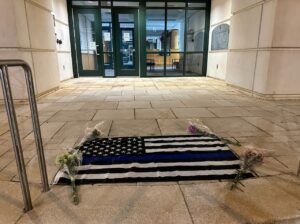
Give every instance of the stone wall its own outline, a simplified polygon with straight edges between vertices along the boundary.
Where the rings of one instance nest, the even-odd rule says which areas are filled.
[[[70,54],[70,42],[67,30],[68,30],[67,10],[65,0],[56,0],[52,2],[52,0],[10,0],[8,1],[0,0],[0,59],[22,59],[28,62],[31,67],[33,72],[36,90],[36,94],[39,95],[49,91],[58,87],[61,80],[72,77],[72,70]],[[21,69],[11,69],[10,78],[15,99],[24,99],[27,97],[24,76]],[[61,29],[64,34],[65,42],[61,47],[56,45],[55,29]],[[53,14],[57,14],[55,22]],[[0,98],[2,98],[2,89]]]
[[[220,25],[225,24],[226,24],[230,25],[231,13],[231,0],[212,0],[211,7],[210,33],[210,37],[209,48],[208,58],[207,75],[211,77],[217,78],[225,80],[226,74],[228,49],[212,50],[212,33],[214,29]]]
[[[55,19],[55,30],[57,38],[61,40],[63,44],[57,44],[57,52],[59,69],[60,79],[61,81],[73,78],[72,62],[71,49],[70,40],[69,29],[68,18],[67,5],[66,0],[53,0],[53,4]]]
[[[284,97],[290,98],[300,94],[300,65],[299,61],[300,57],[300,22],[300,0],[268,0],[264,1],[260,0],[232,0],[232,10],[230,39],[226,78],[226,82],[233,85],[255,93],[277,98]]]

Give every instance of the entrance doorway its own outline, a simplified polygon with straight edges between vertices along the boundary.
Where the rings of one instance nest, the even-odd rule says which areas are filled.
[[[175,1],[171,0],[153,1],[144,1],[140,0],[130,1],[110,1],[94,0],[88,1],[68,0],[70,32],[74,77],[85,76],[113,77],[120,76],[161,77],[205,76],[207,64],[208,51],[210,0],[183,0]]]
[[[112,14],[110,10],[102,10],[101,16],[103,20],[102,22],[97,9],[78,9],[74,10],[77,57],[79,76],[100,76],[113,77],[117,74],[119,76],[139,76],[139,65],[138,14],[138,9],[114,8]],[[100,47],[102,42],[102,48]]]

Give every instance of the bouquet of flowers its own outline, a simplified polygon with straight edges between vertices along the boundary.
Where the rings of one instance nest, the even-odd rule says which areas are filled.
[[[197,120],[194,122],[190,121],[187,130],[187,132],[191,134],[194,134],[215,136],[215,134],[206,126]],[[217,137],[225,144],[230,144],[238,146],[241,146],[240,142],[237,141],[233,141],[229,139],[221,137]]]
[[[244,174],[245,174],[250,171],[252,171],[253,167],[254,166],[263,162],[263,155],[262,153],[257,151],[257,150],[252,149],[248,149],[244,154],[244,158],[243,163],[241,167],[237,172],[235,179],[233,181],[230,189],[232,190],[236,188],[238,188],[238,184],[244,186],[241,182],[241,181],[243,178]]]
[[[67,173],[70,179],[72,189],[72,193],[71,198],[73,203],[76,205],[79,203],[79,199],[78,192],[76,186],[76,181],[77,167],[81,165],[82,155],[79,150],[82,145],[86,142],[91,141],[102,136],[101,126],[102,126],[104,122],[101,122],[98,124],[93,128],[87,128],[85,131],[85,135],[78,145],[72,149],[56,157],[56,164],[60,165]]]
[[[80,142],[75,148],[79,148],[86,142],[91,141],[102,136],[101,126],[105,123],[103,121],[99,123],[93,128],[86,128],[85,133],[85,135]]]
[[[71,184],[72,190],[71,199],[72,201],[76,206],[79,202],[79,198],[78,193],[76,187],[76,183],[75,185],[77,171],[76,167],[80,165],[81,161],[81,152],[80,154],[79,150],[73,150],[73,149],[69,151],[58,156],[56,160],[56,163],[59,165],[66,171],[69,176]]]
[[[237,170],[237,172],[236,176],[233,181],[231,186],[231,190],[238,187],[238,184],[242,185],[241,181],[246,173],[252,171],[253,167],[254,166],[258,164],[263,162],[263,154],[252,147],[248,146],[246,151],[243,157],[244,157],[243,163],[240,169]],[[189,122],[189,127],[188,125],[187,131],[188,133],[196,135],[197,134],[207,136],[216,136],[209,128],[197,120],[196,122]],[[218,137],[224,144],[229,144],[237,146],[241,146],[240,142],[231,140],[226,138]],[[263,151],[262,148],[261,151]]]

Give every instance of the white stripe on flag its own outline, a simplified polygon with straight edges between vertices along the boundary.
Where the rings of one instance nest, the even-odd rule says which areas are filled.
[[[76,179],[79,180],[94,180],[92,179],[98,180],[112,179],[133,178],[146,178],[167,177],[175,177],[179,176],[183,177],[188,176],[199,176],[220,175],[229,175],[236,174],[236,170],[234,169],[226,169],[224,170],[207,170],[185,171],[168,171],[146,172],[138,172],[116,173],[94,174],[88,174],[76,175]],[[56,176],[59,178],[63,178],[62,177],[69,179],[68,175],[62,172]]]
[[[213,137],[199,137],[191,136],[188,136],[184,137],[168,137],[152,138],[145,138],[144,141],[147,142],[164,141],[168,141],[185,140],[211,140],[216,139],[217,141],[217,138]]]
[[[181,146],[188,145],[206,145],[223,144],[224,146],[224,143],[220,141],[206,142],[202,141],[192,142],[186,141],[184,142],[177,142],[161,143],[154,143],[156,142],[151,143],[149,142],[145,143],[146,148],[147,147],[156,146],[173,145],[183,145]]]
[[[186,147],[178,148],[164,148],[150,149],[146,148],[146,153],[166,152],[177,152],[194,151],[200,151],[198,152],[205,151],[230,151],[230,149],[226,146],[222,147],[192,147],[184,148]]]
[[[106,169],[121,168],[125,169],[136,168],[148,168],[167,167],[174,166],[176,169],[177,165],[178,167],[183,166],[192,166],[190,167],[197,166],[220,166],[233,165],[237,165],[241,164],[241,160],[237,160],[229,161],[231,160],[227,161],[208,161],[188,162],[166,162],[162,163],[158,162],[158,163],[153,162],[149,163],[138,163],[122,164],[102,165],[85,165],[77,167],[77,171],[83,170]]]

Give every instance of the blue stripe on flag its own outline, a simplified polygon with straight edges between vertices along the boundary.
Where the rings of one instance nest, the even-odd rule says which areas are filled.
[[[178,153],[179,152],[166,154],[162,153],[152,153],[137,155],[132,155],[110,156],[85,156],[84,154],[82,161],[82,165],[95,164],[109,164],[128,163],[139,162],[137,163],[158,162],[163,162],[186,161],[190,161],[188,162],[197,161],[205,161],[209,160],[213,161],[232,160],[238,160],[238,158],[233,152],[229,151],[218,151],[216,152],[206,152],[192,153],[188,152]]]

